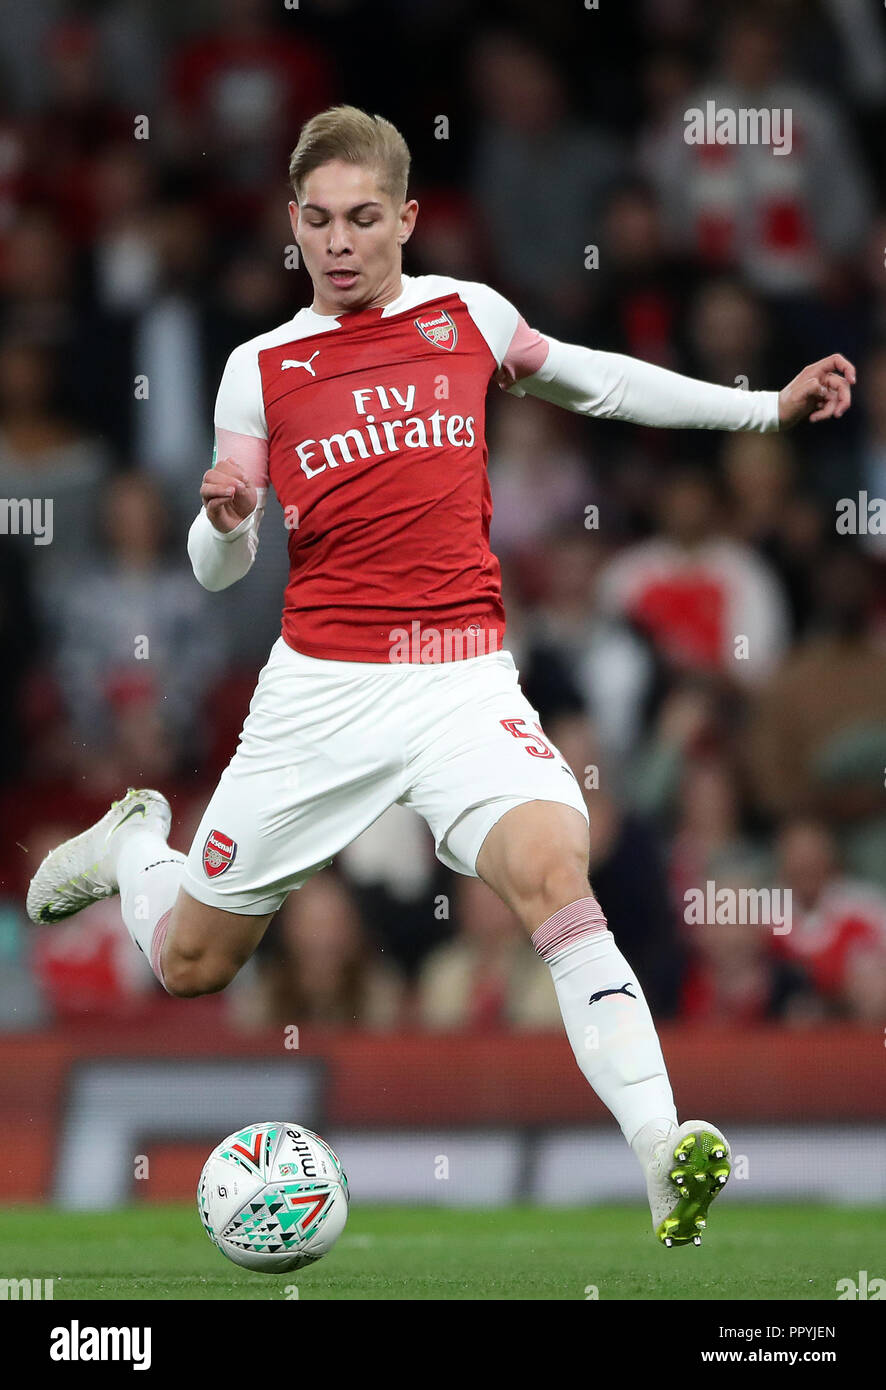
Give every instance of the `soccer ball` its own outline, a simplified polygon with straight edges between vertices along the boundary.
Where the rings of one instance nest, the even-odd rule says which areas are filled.
[[[209,1156],[199,1179],[197,1198],[200,1216],[208,1237],[233,1262],[251,1270],[271,1274],[292,1271],[317,1261],[332,1248],[346,1224],[349,1200],[347,1179],[336,1154],[316,1133],[290,1122],[270,1122],[251,1125],[225,1139]]]

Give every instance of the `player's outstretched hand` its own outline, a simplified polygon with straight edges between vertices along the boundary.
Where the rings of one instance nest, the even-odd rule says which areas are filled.
[[[226,533],[234,529],[253,512],[257,503],[257,491],[242,468],[229,457],[219,461],[204,474],[201,486],[201,498],[211,523],[218,531]]]
[[[840,354],[834,354],[803,369],[779,394],[779,420],[782,428],[789,428],[807,418],[813,423],[842,416],[851,405],[851,388],[856,382],[856,370],[853,364]]]

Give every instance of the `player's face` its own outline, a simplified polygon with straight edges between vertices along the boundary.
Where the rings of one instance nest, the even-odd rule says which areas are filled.
[[[328,315],[383,305],[397,297],[401,290],[401,248],[412,232],[419,204],[413,200],[399,205],[379,187],[376,171],[336,160],[314,169],[304,181],[301,205],[291,202],[289,208],[294,235],[314,287],[313,311]]]

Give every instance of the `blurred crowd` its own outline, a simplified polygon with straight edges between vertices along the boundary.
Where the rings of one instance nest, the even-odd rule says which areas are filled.
[[[331,102],[348,101],[394,119],[413,150],[412,193],[422,206],[404,269],[486,281],[511,298],[532,325],[566,341],[622,352],[728,386],[777,389],[809,361],[840,350],[859,366],[857,401],[844,421],[777,436],[667,432],[581,419],[528,398],[490,397],[488,429],[494,548],[502,563],[511,647],[531,701],[584,788],[591,820],[591,882],[659,1017],[712,1024],[886,1019],[886,526],[837,527],[840,499],[886,499],[886,33],[874,7],[849,0],[710,6],[691,0],[629,0],[611,17],[589,9],[492,2],[479,18],[466,0],[316,0],[300,9],[262,0],[45,0],[26,6],[0,3],[0,498],[52,501],[52,543],[0,534],[0,817],[0,1027],[27,1028],[59,1018],[121,1016],[166,1005],[110,901],[45,934],[25,929],[22,891],[45,850],[90,822],[127,785],[160,785],[174,802],[174,845],[185,850],[220,771],[232,753],[258,670],[278,633],[288,531],[271,506],[254,571],[228,592],[210,596],[192,579],[184,544],[211,451],[213,395],[229,350],[310,303],[310,281],[292,262],[285,166],[302,121]],[[509,913],[483,884],[442,869],[422,821],[397,806],[288,902],[219,1008],[244,1029],[278,1022],[377,1028],[549,1028],[560,1021],[549,973]],[[792,111],[792,150],[686,143],[683,113],[707,103]],[[715,888],[792,890],[791,929],[686,920],[687,892]]]

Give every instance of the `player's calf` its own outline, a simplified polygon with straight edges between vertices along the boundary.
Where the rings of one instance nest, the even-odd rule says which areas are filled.
[[[159,944],[155,936],[155,969],[167,992],[178,997],[189,998],[221,991],[230,983],[254,951],[274,914],[252,915],[235,913],[199,902],[181,888],[170,918]]]
[[[191,998],[219,992],[230,984],[240,967],[224,957],[202,955],[193,957],[188,957],[173,949],[164,956],[161,967],[163,984],[168,993],[178,998]]]

